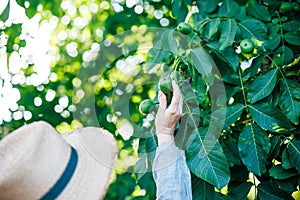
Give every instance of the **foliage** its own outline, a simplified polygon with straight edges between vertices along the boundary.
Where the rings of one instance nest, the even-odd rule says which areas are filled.
[[[188,166],[193,174],[193,195],[195,199],[223,199],[232,198],[245,199],[250,190],[251,186],[255,186],[257,198],[262,199],[278,198],[292,199],[292,193],[298,191],[299,177],[298,161],[300,157],[298,144],[299,140],[299,94],[300,90],[299,79],[299,14],[295,9],[288,12],[280,10],[281,5],[287,2],[261,1],[225,1],[199,1],[189,4],[184,1],[175,1],[173,5],[173,11],[179,23],[178,28],[173,31],[167,30],[169,37],[173,37],[174,42],[169,38],[169,44],[163,43],[164,37],[161,38],[160,48],[168,51],[157,51],[157,55],[151,56],[147,62],[152,63],[164,63],[170,67],[164,70],[164,76],[170,76],[180,85],[184,96],[184,113],[176,137],[177,145],[185,148]],[[245,41],[256,47],[250,51],[240,50],[240,44]],[[234,174],[240,174],[241,168],[245,168],[246,179],[235,181]],[[182,4],[187,4],[186,18],[182,16],[182,11],[174,7]],[[193,27],[193,32],[182,31],[183,20]],[[179,135],[188,135],[189,139],[182,145],[182,139]],[[188,66],[185,70],[180,69],[181,62]],[[190,96],[188,89],[194,91],[194,97]],[[184,86],[186,82],[190,83],[190,89]],[[157,66],[153,65],[146,70],[152,70]],[[219,192],[214,195],[214,186]],[[222,191],[224,187],[228,188],[226,192]],[[174,76],[174,72],[180,75]]]
[[[18,4],[25,8],[26,15],[30,19],[40,16],[39,24],[56,22],[50,42],[53,54],[47,79],[36,85],[28,81],[13,83],[13,77],[19,75],[29,80],[38,74],[36,70],[37,63],[32,62],[27,58],[26,66],[21,67],[19,72],[8,71],[8,76],[0,75],[0,86],[8,82],[21,93],[16,107],[10,107],[11,117],[0,122],[0,138],[26,123],[42,119],[48,121],[62,133],[81,126],[100,124],[114,134],[120,147],[118,164],[124,169],[117,173],[106,198],[111,199],[155,199],[155,186],[150,172],[156,146],[156,139],[153,135],[154,121],[148,120],[152,113],[146,116],[139,113],[139,104],[144,99],[157,100],[155,94],[159,77],[169,76],[179,84],[184,98],[184,106],[182,118],[176,130],[176,144],[186,151],[187,163],[192,173],[193,195],[194,199],[244,199],[251,196],[260,199],[291,199],[299,194],[300,139],[299,134],[300,99],[299,74],[300,17],[296,6],[300,1],[217,0],[205,1],[176,0],[172,1],[140,1],[132,6],[126,1],[91,1],[77,0],[73,1],[17,0]],[[4,45],[8,57],[25,51],[30,37],[37,36],[23,32],[22,23],[6,23],[0,27],[8,42]],[[145,59],[137,63],[132,74],[127,74],[117,67],[118,61],[125,61],[143,53],[137,50],[145,42],[144,38],[153,44],[153,48],[148,51]],[[134,127],[134,135],[125,139],[121,132],[123,119]],[[240,52],[240,41],[250,39],[254,46],[253,52],[247,53]],[[9,21],[12,2],[9,2],[1,15],[0,21]],[[138,152],[140,156],[136,163],[125,164],[127,159],[136,158],[134,145],[138,138],[139,143]],[[165,27],[149,35],[143,34],[151,27]],[[129,86],[134,87],[121,97],[118,91]],[[136,30],[129,39],[121,34],[128,30]],[[112,44],[109,49],[105,43],[110,36],[115,36]],[[144,6],[142,12],[136,12],[135,8],[140,5]],[[79,19],[84,19],[85,25],[75,24]],[[52,100],[47,99],[50,93],[55,94]],[[25,112],[31,112],[31,117],[25,118]],[[14,118],[19,111],[24,117]],[[293,3],[294,7],[288,8],[286,3]],[[76,47],[74,51],[69,51],[71,45]],[[125,112],[119,113],[124,107],[129,109]],[[42,104],[37,104],[35,100],[41,100]],[[248,191],[254,187],[254,194]],[[163,13],[160,18],[155,13]],[[163,19],[169,22],[164,26]],[[145,126],[145,122],[149,122],[150,126]],[[94,104],[89,104],[92,98]]]

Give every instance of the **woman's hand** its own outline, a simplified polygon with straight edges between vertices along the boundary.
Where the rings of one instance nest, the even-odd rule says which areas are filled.
[[[167,99],[166,95],[162,92],[160,90],[158,97],[159,103],[159,107],[155,121],[156,127],[156,131],[159,145],[165,142],[170,142],[175,143],[174,140],[174,132],[177,124],[182,114],[183,101],[181,93],[179,88],[175,81],[172,81],[173,95],[170,105],[169,105],[167,109]]]

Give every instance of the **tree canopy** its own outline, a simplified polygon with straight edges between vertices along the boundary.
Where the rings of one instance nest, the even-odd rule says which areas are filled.
[[[176,130],[176,145],[186,151],[187,163],[192,173],[193,199],[244,199],[248,198],[269,199],[299,199],[300,168],[299,139],[300,94],[299,76],[300,30],[299,0],[280,1],[262,0],[201,0],[197,1],[185,0],[109,0],[7,0],[0,4],[0,53],[0,139],[22,125],[39,120],[44,120],[50,123],[61,133],[85,126],[100,126],[110,131],[118,141],[119,153],[117,166],[106,199],[155,199],[156,191],[151,172],[151,168],[157,144],[154,129],[158,84],[162,77],[170,77],[180,85],[184,99],[184,112]],[[146,98],[152,100],[154,112],[140,113],[139,106]]]

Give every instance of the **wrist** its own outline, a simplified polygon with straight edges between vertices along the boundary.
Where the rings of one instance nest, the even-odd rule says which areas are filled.
[[[161,134],[157,134],[158,144],[159,146],[164,143],[167,142],[169,142],[175,144],[174,136],[169,134],[165,134],[159,133]]]

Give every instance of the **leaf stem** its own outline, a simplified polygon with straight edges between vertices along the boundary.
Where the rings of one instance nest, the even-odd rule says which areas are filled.
[[[181,57],[179,57],[177,56],[175,60],[172,68],[176,71],[179,63],[180,63]]]
[[[282,77],[282,78],[286,78],[285,77],[281,69],[280,68],[273,60],[268,54],[266,57],[271,60],[271,61],[280,73]]]
[[[281,18],[279,12],[276,12],[276,13],[278,17],[279,21],[280,25],[279,23],[280,27],[280,33],[283,47],[284,46],[286,46],[284,44],[283,31],[282,23]]]
[[[246,107],[246,108],[248,112],[248,107],[246,97],[244,89],[245,90],[243,83],[241,72],[241,71],[240,67],[239,69],[238,72],[239,70],[239,75],[240,83],[243,94],[244,103]]]
[[[191,8],[186,16],[185,21],[184,19],[185,24],[186,22],[187,24],[190,19],[193,13],[192,9]]]

